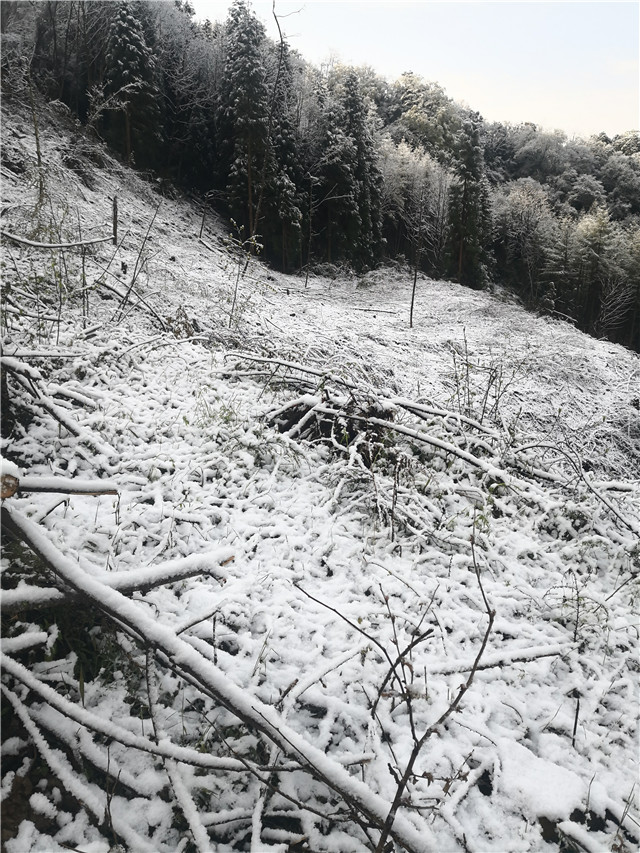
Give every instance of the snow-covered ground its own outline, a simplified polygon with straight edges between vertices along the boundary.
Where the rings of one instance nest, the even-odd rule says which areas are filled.
[[[3,699],[13,709],[3,730],[3,838],[7,852],[46,851],[361,851],[378,849],[381,828],[401,786],[393,833],[396,848],[423,851],[630,851],[638,848],[638,575],[640,560],[640,359],[619,346],[586,337],[566,323],[526,313],[504,292],[474,293],[453,283],[419,280],[413,328],[409,328],[410,275],[399,269],[380,269],[362,278],[280,275],[233,252],[222,223],[208,215],[200,240],[202,210],[184,198],[168,198],[105,155],[100,167],[74,150],[69,122],[52,110],[42,129],[46,195],[39,207],[34,138],[28,121],[3,110],[2,231],[45,244],[111,235],[112,197],[118,196],[119,244],[95,243],[84,257],[85,299],[80,250],[47,250],[3,240],[3,354],[16,424],[1,453],[18,467],[22,488],[2,505],[49,565],[11,542],[3,553]],[[103,480],[118,495],[56,494],[61,481]],[[160,585],[162,570],[179,579]]]

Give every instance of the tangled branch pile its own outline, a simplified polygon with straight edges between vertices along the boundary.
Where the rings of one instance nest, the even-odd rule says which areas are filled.
[[[88,423],[87,400],[72,382],[54,382],[16,356],[2,357],[22,406],[53,418],[39,429],[52,437],[62,425],[67,437],[57,440],[59,458],[112,475],[110,481],[33,475],[19,478],[17,494],[3,503],[3,529],[15,539],[2,607],[10,617],[3,655],[3,693],[12,710],[13,752],[21,756],[23,737],[34,743],[48,769],[29,802],[47,827],[64,812],[73,832],[56,831],[60,842],[78,832],[78,814],[86,814],[93,835],[133,850],[186,849],[335,849],[343,836],[359,849],[385,850],[390,839],[405,850],[441,849],[443,837],[465,843],[464,804],[494,797],[508,777],[505,722],[489,701],[481,723],[476,717],[487,687],[500,706],[521,706],[516,684],[523,671],[574,672],[574,682],[595,649],[628,667],[631,661],[628,629],[614,651],[608,638],[620,619],[615,608],[637,572],[635,496],[618,483],[594,483],[560,457],[556,469],[544,464],[543,449],[521,449],[496,426],[422,402],[384,395],[313,367],[238,353],[220,375],[243,394],[267,380],[281,402],[264,411],[265,426],[209,413],[197,431],[209,441],[180,458],[179,438],[193,440],[188,417],[173,426],[171,455],[140,452],[135,466],[117,464],[126,442],[145,446],[132,409],[127,437],[116,412],[102,413],[100,435]],[[626,843],[634,837],[625,802],[596,787],[590,806],[573,809]],[[296,477],[305,501],[298,534],[314,539],[315,557],[283,529],[281,499]],[[110,494],[118,483],[116,507],[98,509],[77,550],[59,513],[85,517],[93,495]],[[574,690],[567,732],[556,722],[554,732],[579,750],[580,701],[592,701],[582,682]],[[519,542],[515,590],[503,587],[514,549],[508,538],[518,516],[531,519],[527,544]],[[111,353],[112,372],[135,385],[136,372],[149,378],[153,355],[119,360]],[[344,541],[354,520],[363,527],[359,545],[352,539],[368,572],[335,577],[350,564]],[[589,591],[589,576],[602,574],[593,555],[606,551],[609,595]],[[92,378],[94,401],[104,397],[95,386],[115,383],[92,368],[89,351],[80,361]],[[86,628],[85,637],[67,637],[70,607]],[[552,821],[550,831],[577,834],[578,823]],[[470,701],[479,673],[492,676]],[[456,624],[456,608],[465,600],[465,625]],[[308,505],[324,494],[320,519]],[[307,647],[291,656],[290,636]],[[60,409],[59,399],[73,400],[72,412]],[[287,526],[297,505],[289,496]],[[542,632],[530,612],[546,620]],[[46,500],[57,489],[68,497]]]

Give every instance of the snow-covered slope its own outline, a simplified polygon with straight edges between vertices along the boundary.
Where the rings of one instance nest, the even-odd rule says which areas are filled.
[[[118,197],[118,246],[106,240],[86,249],[52,250],[4,239],[3,360],[11,403],[2,414],[14,427],[1,453],[19,468],[20,490],[3,501],[3,522],[38,547],[39,561],[22,545],[8,544],[3,557],[3,695],[12,710],[3,731],[3,839],[8,853],[61,850],[382,851],[385,818],[397,849],[420,851],[630,851],[638,847],[638,571],[640,567],[640,360],[623,348],[586,337],[566,324],[526,313],[504,293],[474,293],[453,283],[419,280],[413,329],[408,326],[411,278],[401,269],[376,270],[363,278],[279,275],[232,248],[223,224],[203,211],[187,199],[163,196],[92,143],[74,142],[72,122],[53,107],[42,118],[45,192],[40,200],[32,130],[26,118],[3,112],[3,231],[46,245],[110,236],[113,195]]]

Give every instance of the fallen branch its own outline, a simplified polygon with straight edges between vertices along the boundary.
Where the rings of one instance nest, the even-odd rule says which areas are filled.
[[[575,471],[579,479],[583,482],[596,498],[602,502],[619,521],[640,539],[640,528],[632,521],[626,518],[622,514],[589,480],[584,473],[580,464],[571,454],[562,448],[557,446],[544,443],[531,443],[514,449],[514,455],[532,449],[542,449],[551,450],[560,454],[568,461]]]
[[[41,315],[28,312],[24,310],[9,298],[11,297],[6,297],[6,301],[8,304],[3,305],[3,312],[5,313],[36,320],[40,322],[45,322],[58,323],[59,319],[57,316]]]
[[[141,296],[132,285],[127,293],[134,295],[141,305],[142,304],[158,321],[162,329],[166,331],[167,327],[166,323],[153,307]],[[112,285],[108,284],[106,281],[98,279],[94,284],[111,292],[122,300],[128,299],[128,295]],[[133,307],[137,307],[136,303]]]
[[[468,452],[449,442],[444,441],[421,430],[408,427],[390,420],[373,416],[369,417],[342,409],[337,409],[323,403],[317,403],[302,417],[308,417],[309,411],[335,420],[341,418],[396,432],[414,440],[424,443],[453,456],[482,471],[495,481],[516,491],[526,493],[528,497],[538,503],[542,502],[542,497],[536,493],[531,483],[524,483],[504,469]],[[310,397],[301,398],[302,403],[308,402]],[[277,412],[269,417],[277,417]]]
[[[172,670],[225,707],[252,729],[259,731],[280,747],[285,755],[300,763],[301,767],[336,793],[355,811],[373,826],[385,826],[388,834],[409,853],[427,853],[438,848],[426,823],[419,831],[412,822],[397,812],[397,803],[390,817],[390,803],[286,724],[277,711],[238,686],[188,642],[176,636],[175,632],[148,614],[144,604],[131,601],[119,592],[83,572],[74,561],[63,555],[39,528],[18,512],[5,509],[16,526],[31,544],[55,569],[57,575],[68,587],[83,595],[105,614],[126,627],[157,653]]]
[[[351,310],[376,314],[382,314],[397,315],[398,312],[395,311],[371,308],[363,308],[359,307],[351,306]]]
[[[54,476],[48,477],[31,475],[20,478],[17,492],[56,493],[90,496],[113,495],[118,495],[118,489],[112,481],[101,481],[76,478],[71,479]]]
[[[16,243],[34,248],[51,250],[84,247],[104,242],[110,242],[113,236],[94,238],[88,240],[65,243],[51,244],[32,241],[1,229],[0,235]]]
[[[24,363],[17,358],[13,356],[2,355],[0,358],[0,365],[14,375],[20,375],[34,381],[42,379],[42,375],[38,368],[32,367]]]
[[[49,632],[44,631],[30,632],[27,631],[14,637],[2,637],[2,649],[4,654],[9,654],[19,652],[36,646],[45,644],[50,638]]]
[[[551,646],[542,646],[488,654],[484,658],[476,667],[476,671],[484,670],[496,667],[501,667],[520,662],[525,662],[547,657],[552,657],[567,654],[574,646],[566,644],[558,644]],[[467,672],[473,669],[475,661],[470,659],[446,663],[432,664],[424,666],[424,672],[430,675],[448,675]]]
[[[103,798],[97,795],[94,788],[84,784],[67,759],[60,751],[51,749],[39,728],[31,718],[26,707],[15,694],[2,683],[0,688],[14,709],[30,738],[52,773],[53,772],[70,794],[91,813],[100,825],[104,824],[107,814],[107,797]],[[113,816],[114,828],[120,837],[126,841],[129,849],[134,849],[143,853],[156,853],[153,844],[133,830],[121,817]]]
[[[222,583],[226,582],[226,574],[220,570],[233,559],[233,551],[226,546],[211,552],[166,561],[159,566],[152,566],[121,572],[99,572],[92,576],[97,582],[126,596],[130,596],[134,593],[144,593],[164,584],[171,583],[201,574],[206,574]],[[3,613],[11,613],[30,608],[51,607],[69,603],[78,599],[81,595],[53,587],[43,587],[22,583],[15,589],[4,589],[0,601],[0,608]],[[4,505],[0,513],[0,518],[3,529],[29,546],[53,572],[57,574],[55,561],[51,562],[46,553],[41,550],[25,529],[16,523],[11,512]],[[30,523],[37,531],[37,526]]]
[[[98,439],[90,432],[82,427],[67,415],[66,411],[57,405],[35,385],[35,381],[41,378],[39,371],[14,359],[2,356],[2,366],[12,374],[14,378],[35,400],[45,410],[72,435],[91,447],[97,452],[103,454],[108,458],[115,457],[115,450]]]
[[[36,359],[44,359],[48,360],[57,359],[71,359],[80,357],[81,353],[65,352],[58,352],[53,350],[47,351],[16,350],[9,356],[18,359],[27,359],[31,358]]]
[[[223,250],[216,248],[212,246],[201,237],[200,236],[199,241],[206,249],[215,254],[215,253],[220,254],[224,254]]]
[[[187,747],[176,745],[167,739],[158,744],[142,735],[137,735],[114,722],[103,718],[69,700],[34,676],[32,672],[3,651],[0,655],[3,672],[10,675],[38,696],[57,712],[87,729],[124,745],[158,757],[168,758],[188,765],[216,771],[246,772],[246,765],[237,759],[216,756]],[[263,768],[256,766],[257,771],[270,771],[268,767]]]
[[[189,827],[193,841],[198,853],[206,853],[210,848],[210,842],[208,834],[200,818],[198,811],[177,764],[173,759],[163,758],[165,769],[174,793],[175,798],[185,820]],[[149,710],[156,742],[167,741],[167,735],[160,722],[156,710],[159,703],[159,694],[153,661],[147,650],[145,667]]]

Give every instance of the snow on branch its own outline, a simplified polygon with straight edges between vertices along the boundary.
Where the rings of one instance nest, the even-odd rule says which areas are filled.
[[[284,722],[282,715],[275,708],[264,703],[234,683],[186,640],[176,635],[175,631],[150,616],[142,603],[129,600],[120,592],[88,575],[72,560],[59,551],[42,530],[19,512],[5,508],[5,512],[30,545],[54,567],[57,575],[69,588],[82,595],[101,611],[140,637],[171,669],[224,706],[251,728],[260,732],[279,747],[284,755],[300,763],[301,767],[340,796],[356,814],[360,815],[373,826],[380,827],[410,853],[426,853],[437,848],[426,823],[418,830],[408,818],[397,812],[399,803],[390,803],[366,784],[350,774],[346,769]]]
[[[16,694],[1,683],[0,689],[13,708],[42,757],[50,768],[70,794],[78,800],[96,820],[100,824],[104,824],[108,817],[108,796],[94,786],[82,781],[64,754],[59,750],[50,747],[40,729],[31,717],[27,708]],[[154,853],[155,849],[152,843],[133,830],[123,817],[118,815],[109,815],[109,819],[117,833],[129,845],[129,849],[134,849],[143,853]]]
[[[3,671],[11,676],[37,695],[53,709],[65,717],[74,721],[88,730],[116,741],[121,744],[156,756],[168,758],[175,761],[209,770],[236,772],[246,772],[246,763],[233,758],[219,757],[187,747],[174,744],[168,739],[155,742],[141,735],[137,735],[110,720],[106,720],[62,696],[52,688],[38,679],[23,665],[9,656],[5,650],[0,656]],[[15,646],[10,650],[19,650]],[[256,766],[256,770],[264,769]]]
[[[128,596],[136,592],[143,593],[162,585],[205,573],[223,583],[227,578],[221,569],[235,558],[232,548],[225,546],[204,553],[166,561],[159,566],[149,566],[118,573],[102,572],[93,575],[97,582]],[[78,595],[52,587],[40,587],[22,582],[16,589],[3,590],[0,608],[3,613],[17,612],[27,608],[50,607],[77,600]],[[29,535],[28,531],[16,523],[14,515],[4,506],[1,511],[2,527],[9,533],[21,539],[57,574],[56,565]],[[38,529],[30,521],[30,529]]]
[[[76,478],[68,478],[57,476],[46,477],[42,476],[26,476],[19,479],[18,492],[58,493],[89,496],[118,495],[117,485],[111,480],[95,480]]]
[[[16,382],[20,385],[34,398],[35,402],[44,409],[71,434],[98,453],[102,454],[108,459],[116,457],[115,450],[107,445],[92,432],[84,428],[68,415],[66,411],[55,403],[52,398],[41,389],[36,383],[42,379],[40,371],[11,357],[2,356],[1,361],[2,367],[11,373]]]
[[[57,250],[81,247],[85,247],[96,244],[105,242],[109,242],[113,239],[111,234],[107,237],[94,238],[87,240],[63,243],[52,244],[32,241],[1,229],[0,235],[18,244],[27,246],[32,248]]]

